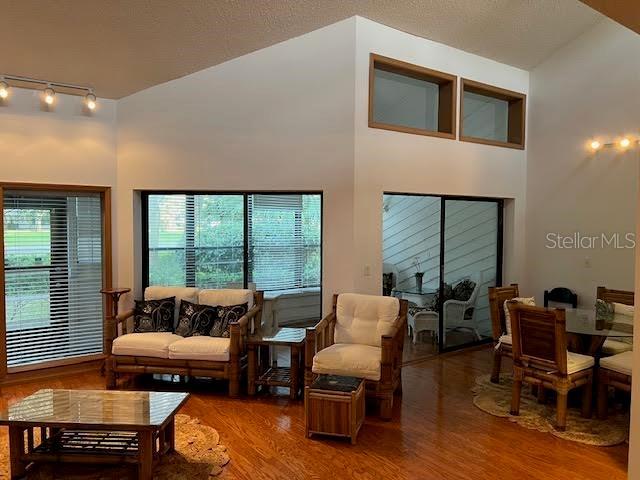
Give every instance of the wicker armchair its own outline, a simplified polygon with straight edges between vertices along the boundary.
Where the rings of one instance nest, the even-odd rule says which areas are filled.
[[[333,298],[333,311],[315,326],[307,329],[305,352],[305,385],[310,385],[317,374],[331,374],[365,378],[366,397],[380,400],[380,416],[384,419],[391,419],[394,393],[402,389],[401,371],[403,347],[407,323],[407,314],[408,302],[392,297],[352,294],[336,294]]]
[[[177,311],[181,300],[210,305],[232,305],[247,302],[249,307],[248,313],[230,325],[230,338],[208,337],[189,337],[185,338],[169,333],[129,333],[133,309],[116,316],[115,325],[110,325],[107,329],[111,334],[107,344],[111,346],[106,366],[107,388],[115,388],[118,374],[169,374],[185,376],[197,376],[229,380],[229,395],[236,398],[239,394],[242,373],[247,367],[247,357],[246,338],[253,325],[260,326],[263,303],[263,291],[253,292],[249,290],[201,290],[194,288],[166,287],[148,287],[145,291],[145,300],[164,298],[175,296]]]

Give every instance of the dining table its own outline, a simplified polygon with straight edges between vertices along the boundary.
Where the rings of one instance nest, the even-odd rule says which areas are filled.
[[[633,317],[620,314],[613,314],[606,318],[600,318],[596,313],[595,308],[566,308],[565,313],[568,350],[574,352],[592,356],[596,358],[600,358],[603,345],[608,336],[623,341],[633,337]]]

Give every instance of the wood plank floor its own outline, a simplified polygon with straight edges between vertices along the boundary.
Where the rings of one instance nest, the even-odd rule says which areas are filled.
[[[209,383],[189,386],[194,393],[182,412],[196,417],[220,431],[221,443],[227,445],[231,460],[220,479],[398,479],[621,479],[626,478],[627,445],[605,448],[593,447],[561,440],[547,434],[525,429],[505,420],[488,415],[473,406],[469,389],[477,375],[490,372],[491,351],[484,349],[448,354],[405,367],[403,371],[404,392],[394,406],[394,419],[390,422],[379,421],[373,414],[368,416],[354,447],[342,440],[304,438],[303,402],[290,402],[288,398],[263,396],[253,399],[230,400],[221,389],[212,390]],[[105,380],[94,372],[55,380],[2,388],[0,403],[4,406],[40,388],[102,388]]]

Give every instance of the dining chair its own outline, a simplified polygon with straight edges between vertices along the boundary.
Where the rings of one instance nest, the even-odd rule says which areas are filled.
[[[549,307],[549,302],[559,303],[571,305],[573,309],[577,308],[578,302],[578,297],[576,293],[567,288],[563,287],[557,287],[550,290],[551,291],[545,290],[544,293],[544,307]]]
[[[633,351],[627,351],[622,353],[601,359],[600,362],[598,377],[598,386],[597,413],[599,419],[607,419],[608,407],[607,403],[609,387],[631,393],[632,379],[632,361]]]
[[[568,352],[567,348],[565,310],[559,309],[548,309],[540,307],[528,306],[516,303],[508,304],[511,320],[514,372],[512,398],[510,414],[519,416],[522,384],[527,383],[540,389],[554,390],[557,395],[556,429],[562,431],[566,429],[567,411],[567,399],[569,391],[583,386],[582,409],[582,416],[586,418],[592,417],[592,396],[594,357]]]
[[[503,356],[512,358],[512,345],[511,336],[507,334],[506,321],[506,317],[504,307],[506,301],[519,297],[519,289],[518,284],[511,284],[510,286],[494,287],[489,287],[488,292],[491,319],[492,323],[492,333],[494,342],[493,363],[491,378],[491,382],[498,383],[501,369],[501,360]]]
[[[632,306],[634,305],[634,292],[630,291],[609,289],[600,285],[597,289],[597,293],[596,298],[609,303],[617,303]],[[614,338],[607,338],[602,346],[601,350],[603,355],[615,355],[632,350],[632,345],[624,341]]]

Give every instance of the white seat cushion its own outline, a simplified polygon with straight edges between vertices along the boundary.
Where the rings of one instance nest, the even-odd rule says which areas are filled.
[[[614,309],[614,313],[617,315],[627,316],[630,317],[634,317],[634,313],[635,309],[634,305],[627,305],[619,303],[613,302]]]
[[[181,302],[183,300],[193,303],[197,303],[199,290],[198,288],[184,287],[150,286],[145,289],[144,296],[144,300],[157,300],[166,298],[175,297],[174,326],[177,325]]]
[[[381,370],[381,348],[368,345],[352,344],[334,344],[320,351],[314,356],[312,371],[317,374],[329,374],[356,377],[376,381],[380,380]]]
[[[610,357],[602,358],[600,361],[600,367],[615,371],[616,372],[627,375],[632,375],[632,363],[633,351],[627,351]]]
[[[367,345],[377,347],[381,347],[381,337],[390,333],[394,321],[399,313],[399,299],[392,297],[345,293],[338,296],[337,305],[337,319],[335,327],[335,342],[338,343]]]
[[[239,305],[247,303],[249,310],[253,305],[253,291],[248,289],[204,289],[199,292],[197,303],[212,306],[228,306]]]
[[[602,349],[602,353],[606,355],[615,355],[632,350],[633,345],[629,343],[623,341],[612,339],[606,339],[603,345]]]
[[[151,332],[147,333],[132,333],[117,337],[113,342],[112,351],[113,355],[139,356],[161,358],[168,358],[169,346],[173,343],[182,339],[183,337],[166,332]]]
[[[512,335],[508,334],[504,334],[506,335],[502,335],[499,339],[499,344],[503,344],[512,345]]]
[[[570,374],[574,373],[590,368],[594,366],[595,362],[593,357],[572,352],[567,352],[567,373]]]
[[[199,360],[220,361],[229,361],[230,338],[202,336],[191,336],[193,337],[182,338],[169,346],[169,354],[168,358],[173,359]]]

